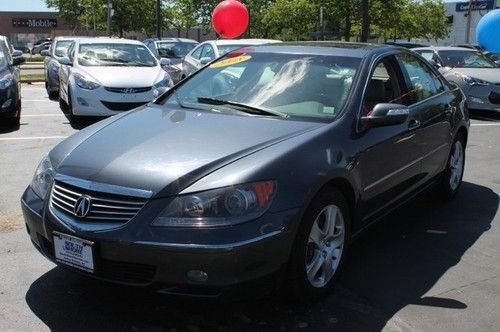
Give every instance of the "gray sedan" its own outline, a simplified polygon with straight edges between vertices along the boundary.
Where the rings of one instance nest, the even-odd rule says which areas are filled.
[[[468,48],[454,47],[428,47],[412,49],[438,67],[440,71],[446,79],[457,84],[467,96],[467,103],[470,110],[486,110],[500,112],[500,66],[480,51]]]
[[[214,297],[236,287],[247,287],[255,282],[275,280],[271,285],[283,285],[292,298],[303,301],[328,294],[344,264],[351,241],[372,223],[432,186],[445,198],[450,199],[459,191],[464,168],[469,122],[463,92],[447,81],[419,55],[399,47],[344,43],[299,43],[258,46],[233,51],[178,84],[150,104],[102,121],[75,134],[55,147],[43,158],[22,198],[23,211],[29,236],[36,248],[49,259],[72,271],[113,282],[154,287],[162,292],[194,296]]]

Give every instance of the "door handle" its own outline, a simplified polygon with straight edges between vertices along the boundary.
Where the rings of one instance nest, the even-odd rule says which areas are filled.
[[[408,127],[411,131],[411,129],[415,129],[419,127],[420,127],[421,124],[419,120],[413,119],[411,119],[409,123]]]

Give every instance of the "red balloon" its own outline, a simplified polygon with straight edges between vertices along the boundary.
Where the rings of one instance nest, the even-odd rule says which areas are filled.
[[[217,34],[224,38],[230,39],[239,37],[245,32],[249,24],[249,13],[245,5],[236,0],[225,0],[218,4],[212,14],[212,24]]]

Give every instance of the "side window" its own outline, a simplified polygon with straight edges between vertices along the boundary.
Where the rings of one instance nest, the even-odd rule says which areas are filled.
[[[403,69],[407,72],[410,83],[409,90],[410,104],[417,103],[442,92],[445,91],[445,87],[439,78],[431,69],[428,65],[413,55],[407,54],[400,54],[398,57],[402,63]]]
[[[207,44],[208,45],[205,45],[201,54],[201,58],[207,57],[213,60],[214,58],[215,60],[215,53],[211,45]]]
[[[204,46],[202,45],[203,46],[198,46],[193,52],[191,55],[193,58],[200,59],[201,57],[201,53]]]
[[[67,55],[70,61],[73,62],[74,58],[75,50],[74,51],[75,47],[75,43],[72,43],[70,47],[68,48]]]
[[[402,94],[401,93],[401,77],[398,73],[395,58],[392,56],[384,59],[378,63],[370,77],[364,97],[362,115],[365,116],[369,115],[375,106],[380,103],[404,103]]]
[[[434,58],[434,52],[430,51],[422,51],[418,53],[423,57],[423,58],[427,60],[427,61],[435,59]]]

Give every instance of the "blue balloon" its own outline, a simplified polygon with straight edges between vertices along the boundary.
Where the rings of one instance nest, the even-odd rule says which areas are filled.
[[[476,31],[476,39],[480,46],[490,52],[500,52],[500,8],[489,12],[480,20],[477,26]]]

